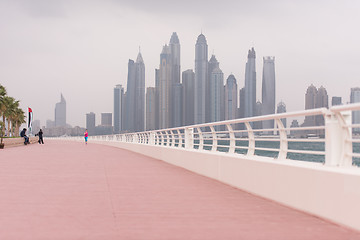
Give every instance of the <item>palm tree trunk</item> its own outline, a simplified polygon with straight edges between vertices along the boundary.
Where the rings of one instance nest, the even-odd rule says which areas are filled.
[[[8,122],[8,137],[10,137],[11,130],[10,125],[10,121],[9,118],[7,124]]]
[[[4,113],[2,117],[3,117],[3,126],[4,128],[2,130],[2,136],[4,136],[5,132],[5,118]]]

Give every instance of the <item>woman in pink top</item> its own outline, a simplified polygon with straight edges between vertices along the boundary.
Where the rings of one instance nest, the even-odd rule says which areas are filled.
[[[85,138],[85,143],[87,144],[88,137],[88,133],[87,128],[84,134]]]

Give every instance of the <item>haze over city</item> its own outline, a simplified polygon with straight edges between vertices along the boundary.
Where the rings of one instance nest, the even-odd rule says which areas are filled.
[[[89,112],[113,112],[113,89],[116,84],[121,84],[126,87],[128,59],[136,59],[140,47],[145,66],[145,87],[155,86],[155,68],[159,68],[160,56],[163,45],[169,42],[172,33],[177,32],[181,46],[181,70],[194,69],[195,49],[196,39],[201,32],[205,35],[209,46],[209,57],[214,52],[226,79],[232,73],[236,77],[238,85],[243,87],[245,78],[245,65],[249,48],[254,47],[256,51],[257,99],[261,100],[261,79],[263,63],[262,56],[275,56],[276,88],[276,104],[282,99],[287,106],[287,111],[304,110],[304,94],[308,86],[313,83],[316,87],[324,86],[327,90],[329,97],[338,96],[343,98],[343,103],[349,102],[350,88],[359,87],[360,41],[357,24],[360,20],[360,3],[356,1],[311,1],[293,2],[277,0],[273,1],[233,1],[227,0],[216,3],[205,1],[188,2],[156,1],[58,1],[12,1],[2,0],[0,4],[0,83],[7,88],[8,94],[21,101],[21,108],[32,107],[35,119],[40,119],[43,126],[48,118],[54,121],[54,109],[62,93],[67,103],[67,122],[72,125],[85,126],[85,114]]]

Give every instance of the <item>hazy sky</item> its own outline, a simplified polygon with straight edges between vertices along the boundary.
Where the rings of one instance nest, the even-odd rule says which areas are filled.
[[[248,48],[254,47],[257,55],[257,78],[258,92],[257,99],[261,100],[260,92],[262,76],[263,56],[275,56],[277,102],[284,100],[288,111],[304,110],[304,95],[308,86],[312,83],[317,87],[323,86],[327,89],[330,103],[332,96],[342,96],[344,104],[349,101],[350,87],[360,87],[360,0],[323,0],[319,1],[259,0],[252,1],[234,0],[211,1],[129,0],[76,1],[70,0],[0,0],[0,83],[7,88],[8,94],[20,100],[23,108],[32,107],[35,119],[40,119],[42,127],[47,119],[54,120],[54,109],[62,92],[67,102],[67,122],[72,125],[85,126],[85,114],[91,111],[97,113],[96,120],[100,124],[100,112],[113,112],[113,89],[116,84],[126,85],[128,59],[136,59],[140,46],[146,69],[146,86],[154,86],[154,69],[159,67],[160,53],[164,44],[169,42],[172,32],[177,32],[181,46],[181,71],[194,68],[195,43],[198,35],[202,32],[206,36],[209,47],[209,58],[214,52],[226,79],[232,72],[235,76],[239,87],[244,87],[245,66]]]

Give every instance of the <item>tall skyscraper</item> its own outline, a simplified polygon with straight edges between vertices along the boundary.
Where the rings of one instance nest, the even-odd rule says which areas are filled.
[[[262,114],[263,108],[263,106],[261,102],[259,101],[257,101],[255,107],[255,115],[253,116],[260,116],[264,114]],[[263,126],[263,121],[258,121],[253,123],[253,128],[256,129],[261,129],[263,128],[262,124]],[[269,132],[262,132],[265,134],[269,133]],[[274,132],[270,131],[270,133],[271,134]],[[260,134],[258,131],[256,134]]]
[[[211,122],[215,122],[219,121],[224,120],[224,89],[224,80],[223,73],[219,67],[214,68],[210,76],[210,117],[209,121]]]
[[[89,134],[92,135],[95,133],[95,113],[91,112],[86,114],[86,129],[87,129]]]
[[[112,113],[101,113],[101,125],[104,126],[112,126]]]
[[[130,59],[129,58],[128,67],[127,90],[126,93],[125,102],[126,106],[125,111],[125,126],[124,130],[128,131],[129,132],[134,132],[135,130],[135,94],[136,90],[135,73],[136,70],[134,61]]]
[[[66,102],[62,94],[61,93],[61,98],[60,102],[56,103],[55,108],[55,127],[66,127]]]
[[[248,53],[248,59],[246,64],[245,75],[245,109],[244,114],[245,112],[245,117],[251,117],[255,116],[256,100],[256,56],[254,48],[252,48]]]
[[[155,110],[155,129],[159,129],[160,127],[160,92],[160,71],[159,69],[155,69]]]
[[[305,96],[305,110],[312,109],[314,109],[316,105],[317,89],[312,83],[307,89]],[[306,116],[304,122],[304,126],[315,126],[315,116]]]
[[[180,42],[178,36],[176,32],[173,32],[173,33],[170,40],[169,45],[171,53],[171,57],[172,73],[172,81],[174,85],[179,84],[180,82],[180,75],[181,71],[180,60]]]
[[[322,86],[318,89],[316,99],[315,108],[319,108],[323,107],[327,108],[329,107],[328,104],[328,95],[326,89]]]
[[[144,131],[145,127],[145,65],[141,54],[139,51],[135,65],[135,110],[135,119],[134,117],[135,123],[135,130],[136,132],[140,131]]]
[[[145,127],[145,67],[143,59],[141,53],[139,52],[136,62],[130,59],[128,65],[128,70],[127,89],[125,101],[126,105],[125,114],[125,125],[124,129],[130,132],[139,131],[143,131]]]
[[[352,103],[356,103],[360,102],[360,88],[356,87],[357,88],[351,88],[350,102]],[[360,122],[360,111],[353,111],[352,114],[352,124],[359,124]],[[360,128],[354,128],[353,131],[355,133],[360,133]]]
[[[324,107],[328,108],[328,97],[326,89],[322,86],[318,89],[315,86],[311,84],[308,88],[305,97],[305,110],[309,109],[320,108]],[[301,126],[322,126],[325,124],[323,115],[317,115],[315,116],[306,116],[304,122]],[[324,135],[325,131],[323,130],[307,130],[306,129],[305,134],[311,134]]]
[[[328,95],[326,90],[322,85],[318,90],[316,98],[316,101],[315,108],[321,108],[323,107],[328,108]],[[319,115],[320,116],[316,116],[315,121],[316,126],[321,126],[325,124],[325,122],[324,117]]]
[[[218,71],[219,67],[219,63],[216,58],[215,55],[212,55],[209,61],[208,66],[208,74],[206,86],[206,98],[205,102],[206,112],[205,110],[206,118],[206,122],[211,122],[211,107],[212,109],[211,101],[212,95],[211,84],[212,78],[211,80],[212,74],[212,73],[216,68]]]
[[[225,120],[228,120],[235,119],[237,114],[237,89],[237,85],[235,77],[231,74],[227,79],[225,87]]]
[[[160,56],[159,80],[159,129],[167,128],[171,127],[171,104],[172,102],[170,98],[172,84],[171,80],[172,74],[172,68],[171,59],[172,61],[171,51],[169,46],[165,45]]]
[[[183,101],[182,102],[183,92],[183,87],[181,83],[178,83],[173,86],[173,95],[172,99],[176,101],[173,102],[172,114],[173,113],[172,123],[173,123],[172,127],[177,127],[182,126],[183,107],[182,105]]]
[[[239,90],[239,116],[240,118],[244,118],[245,116],[245,89],[244,87]]]
[[[194,118],[195,124],[205,123],[206,119],[206,95],[208,72],[208,47],[206,39],[204,35],[200,34],[197,39],[195,47],[195,98],[194,105],[195,119]]]
[[[124,88],[119,83],[114,89],[114,113],[113,111],[114,119],[114,132],[116,133],[120,133],[123,129],[123,118],[123,107],[122,109],[123,104],[124,92]]]
[[[264,57],[263,60],[263,66],[262,87],[262,115],[267,115],[274,114],[275,112],[275,63],[274,65],[275,58],[273,57]],[[263,121],[263,128],[266,129],[270,129],[274,128],[274,120],[265,120],[267,121]]]
[[[146,93],[146,130],[152,130],[156,129],[156,88],[154,87],[148,87]]]
[[[195,90],[194,92],[195,86],[195,75],[194,70],[190,69],[185,71],[182,74],[183,94],[183,125],[185,126],[194,124],[194,104]]]
[[[181,71],[180,60],[180,42],[177,33],[173,31],[169,44],[171,55],[171,89],[170,96],[171,106],[170,110],[171,114],[171,120],[170,127],[177,127],[182,125],[182,86],[180,82],[180,75]]]

